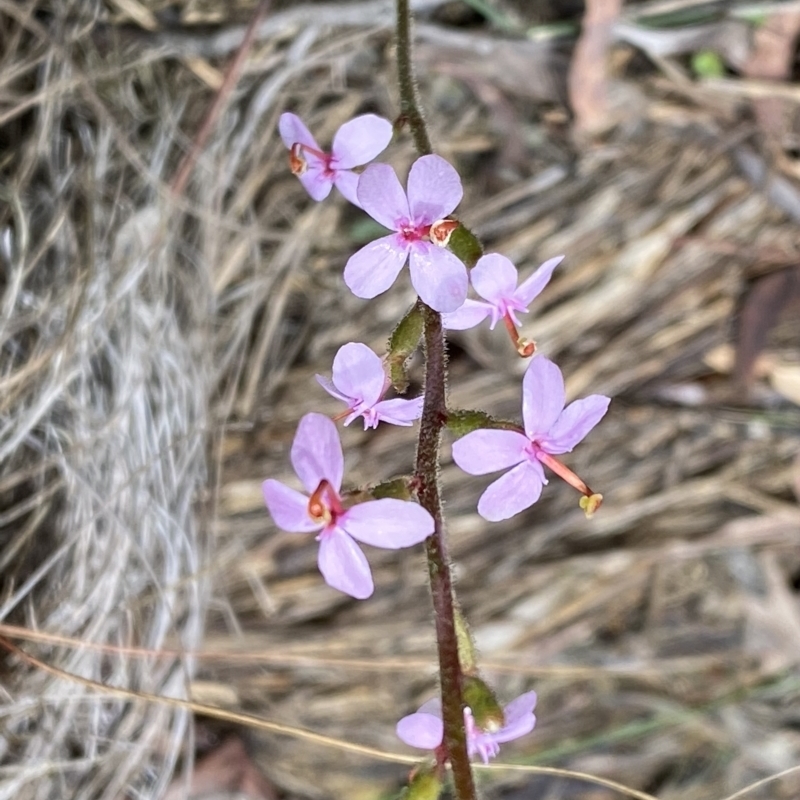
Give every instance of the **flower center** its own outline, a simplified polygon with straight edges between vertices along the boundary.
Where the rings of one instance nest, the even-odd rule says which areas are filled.
[[[464,712],[465,726],[467,738],[468,751],[470,755],[478,754],[484,763],[488,763],[489,759],[496,757],[499,751],[499,746],[491,737],[486,735],[477,725],[470,709],[466,708]]]
[[[344,511],[339,496],[327,479],[323,479],[309,498],[307,506],[308,513],[312,520],[327,527],[335,524],[338,517]]]
[[[406,243],[421,241],[428,241],[439,247],[443,248],[447,246],[453,231],[459,227],[460,223],[456,220],[442,219],[429,224],[415,224],[408,220],[401,220],[397,226],[397,231]]]
[[[318,161],[320,167],[326,176],[331,177],[335,171],[332,167],[332,155],[316,149],[304,145],[299,142],[294,142],[291,147],[289,154],[289,161],[291,172],[296,176],[301,176],[306,172],[309,166],[307,154],[313,157],[314,160]]]
[[[398,232],[405,242],[411,243],[427,239],[430,231],[430,225],[415,225],[409,221],[401,221],[398,226]]]

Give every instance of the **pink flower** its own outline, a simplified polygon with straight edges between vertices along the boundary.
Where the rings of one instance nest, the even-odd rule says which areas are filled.
[[[486,763],[498,754],[500,744],[522,737],[534,728],[536,719],[533,713],[537,698],[534,691],[523,694],[512,701],[504,709],[505,724],[497,731],[484,731],[478,727],[469,708],[465,708],[464,716],[467,738],[467,749],[470,757],[477,755]],[[443,739],[443,724],[441,716],[441,704],[437,698],[427,702],[415,713],[402,718],[397,725],[396,731],[399,738],[410,746],[427,750],[436,750],[441,747]]]
[[[580,491],[588,500],[581,503],[587,514],[596,510],[602,500],[573,472],[553,456],[571,451],[606,414],[610,399],[598,394],[575,401],[564,409],[565,391],[561,370],[551,361],[540,355],[531,361],[523,379],[523,410],[524,432],[512,430],[482,429],[467,434],[453,444],[453,458],[457,465],[469,474],[480,475],[502,470],[510,470],[485,489],[478,503],[478,512],[490,522],[507,519],[529,507],[538,500],[546,480],[543,463]]]
[[[372,114],[358,116],[342,125],[333,138],[331,153],[324,152],[299,117],[291,113],[283,113],[279,120],[279,132],[284,143],[290,150],[290,164],[293,174],[297,175],[306,190],[314,200],[321,201],[328,196],[334,184],[350,203],[360,206],[356,193],[359,176],[351,168],[370,162],[385,149],[391,140],[393,132],[391,123],[387,120]]]
[[[456,208],[463,195],[460,178],[454,168],[438,155],[427,155],[416,160],[409,171],[407,197],[392,167],[384,164],[371,164],[361,175],[358,185],[358,198],[364,210],[378,222],[394,232],[370,243],[350,257],[344,271],[345,283],[357,297],[370,299],[386,291],[394,282],[405,263],[409,261],[411,282],[420,298],[433,309],[440,312],[452,312],[461,306],[466,298],[468,283],[466,266],[446,247],[450,233],[459,223],[444,219]]]
[[[326,416],[310,412],[301,419],[291,450],[292,466],[308,494],[303,494],[276,480],[268,479],[263,484],[264,499],[275,524],[284,531],[302,533],[319,531],[317,539],[320,543],[318,564],[325,581],[334,588],[359,599],[370,597],[374,588],[370,569],[365,556],[355,540],[381,548],[398,549],[419,543],[434,531],[434,521],[428,512],[416,503],[389,498],[367,501],[345,509],[339,494],[343,475],[343,453],[336,425]]]
[[[519,337],[518,330],[521,324],[515,312],[528,312],[528,306],[547,284],[556,266],[563,260],[564,255],[547,260],[529,278],[517,287],[518,272],[510,260],[500,254],[492,253],[480,258],[470,274],[471,283],[476,291],[485,301],[467,299],[459,310],[443,315],[443,327],[453,330],[464,330],[476,326],[487,317],[491,317],[490,327],[493,331],[498,321],[502,318],[517,351],[524,356],[531,356],[535,348],[534,343]]]
[[[334,358],[331,380],[321,375],[316,375],[317,381],[328,393],[347,404],[348,409],[335,419],[345,418],[344,424],[348,425],[359,416],[363,416],[365,429],[377,427],[380,421],[402,426],[410,426],[422,413],[423,396],[412,399],[395,398],[388,400],[381,399],[390,385],[382,360],[365,344],[351,342],[341,347]]]

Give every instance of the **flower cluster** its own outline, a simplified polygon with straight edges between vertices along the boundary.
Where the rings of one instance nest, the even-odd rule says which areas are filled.
[[[456,170],[438,155],[424,155],[413,162],[404,188],[391,165],[370,162],[389,145],[394,129],[389,121],[368,113],[343,124],[334,136],[330,153],[323,150],[297,115],[284,113],[279,122],[280,135],[289,152],[290,168],[314,200],[325,200],[333,187],[387,230],[386,234],[365,245],[348,259],[343,272],[344,283],[358,298],[371,299],[389,290],[406,264],[419,301],[399,324],[384,358],[359,341],[342,345],[332,362],[331,377],[315,376],[322,388],[346,407],[332,418],[314,412],[300,419],[289,457],[303,492],[270,478],[263,485],[265,503],[277,527],[292,533],[316,533],[319,544],[318,566],[329,586],[361,600],[375,591],[369,565],[359,543],[392,550],[417,545],[435,532],[434,517],[414,499],[420,476],[343,493],[344,459],[336,421],[348,425],[360,416],[366,431],[382,423],[409,426],[423,415],[424,397],[385,397],[390,390],[405,391],[405,363],[418,345],[422,327],[420,302],[441,315],[445,330],[466,330],[488,319],[492,331],[501,319],[519,356],[533,357],[536,344],[520,334],[520,315],[544,289],[563,256],[552,257],[521,282],[515,265],[500,253],[479,256],[479,244],[470,250],[463,242],[478,242],[453,215],[463,196],[462,184]],[[556,457],[572,450],[605,415],[610,398],[595,394],[565,406],[565,385],[558,366],[538,354],[529,363],[522,382],[522,425],[494,420],[483,412],[447,410],[447,424],[460,436],[451,448],[454,462],[473,476],[504,471],[479,498],[477,512],[488,521],[505,520],[535,504],[547,482],[545,466],[581,492],[581,505],[589,516],[603,500]],[[463,708],[468,754],[486,762],[497,754],[500,745],[534,729],[536,693],[525,693],[501,709],[487,688],[492,714],[472,712],[481,705]],[[397,724],[398,737],[411,746],[435,751],[437,766],[446,764],[441,706],[433,700]],[[470,283],[477,299],[468,297]]]

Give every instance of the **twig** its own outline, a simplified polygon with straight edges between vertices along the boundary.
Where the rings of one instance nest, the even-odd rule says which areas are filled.
[[[249,23],[236,53],[228,67],[222,84],[217,92],[197,133],[193,145],[182,161],[172,182],[171,189],[172,196],[178,196],[182,194],[187,182],[227,100],[241,73],[247,55],[256,38],[256,33],[260,23],[266,14],[271,4],[271,0],[261,0]]]

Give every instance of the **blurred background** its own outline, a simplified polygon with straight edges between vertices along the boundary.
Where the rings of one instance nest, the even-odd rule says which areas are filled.
[[[243,712],[395,753],[410,754],[394,735],[394,723],[436,692],[433,628],[422,553],[369,550],[377,592],[365,603],[328,589],[318,574],[314,539],[277,532],[262,505],[260,481],[290,478],[287,451],[302,413],[341,410],[315,383],[343,342],[363,341],[379,351],[414,297],[405,274],[390,292],[367,304],[348,293],[340,276],[348,255],[376,235],[375,223],[336,194],[316,205],[290,173],[276,127],[280,112],[294,110],[327,148],[337,127],[359,112],[397,117],[391,1],[257,3],[252,0],[0,0],[0,635],[37,660],[89,681]],[[548,257],[567,255],[522,329],[565,373],[570,398],[598,392],[614,397],[608,416],[567,461],[606,501],[597,516],[586,521],[573,490],[553,479],[536,506],[506,523],[486,524],[474,509],[487,480],[461,474],[444,445],[442,477],[459,598],[476,636],[487,676],[504,700],[533,688],[539,695],[535,733],[502,750],[503,763],[565,767],[606,777],[668,800],[721,800],[750,783],[800,764],[800,313],[800,2],[679,0],[416,0],[416,65],[433,144],[461,173],[466,193],[458,213],[490,250],[505,253],[525,276]],[[0,798],[208,798],[376,800],[396,796],[409,767],[209,718],[171,705],[115,695],[44,670],[5,648],[0,661]],[[503,333],[484,327],[450,337],[451,404],[518,419],[523,364]],[[415,450],[410,431],[385,427],[367,435],[355,425],[344,431],[348,477],[354,485],[409,472]],[[574,780],[497,770],[480,777],[487,799],[607,800],[620,793]],[[748,793],[747,798],[797,798],[797,771]],[[415,155],[403,132],[382,156],[404,174]]]

